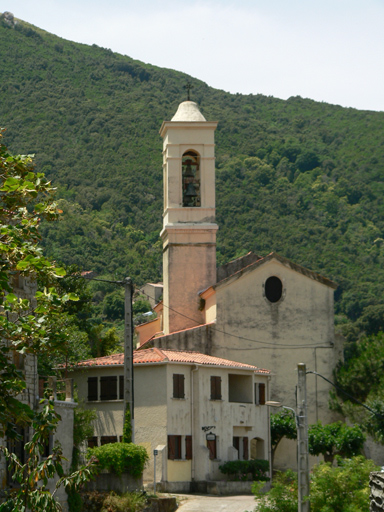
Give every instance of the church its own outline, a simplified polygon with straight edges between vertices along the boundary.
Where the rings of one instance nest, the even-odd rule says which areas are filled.
[[[263,257],[250,253],[216,269],[216,235],[219,228],[215,221],[215,146],[214,137],[217,121],[206,121],[197,104],[189,100],[180,104],[176,113],[170,121],[163,122],[160,131],[163,142],[164,209],[161,236],[163,244],[163,301],[154,308],[159,317],[152,322],[136,327],[139,350],[152,348],[193,351],[238,362],[251,364],[270,371],[270,399],[291,407],[296,407],[297,363],[305,363],[307,368],[331,380],[336,363],[342,359],[342,340],[334,334],[334,291],[337,287],[336,283],[273,252]],[[308,374],[307,382],[308,422],[312,424],[319,420],[326,424],[341,418],[328,408],[330,385],[318,376]],[[276,455],[275,466],[281,469],[296,466],[296,442],[282,441]]]

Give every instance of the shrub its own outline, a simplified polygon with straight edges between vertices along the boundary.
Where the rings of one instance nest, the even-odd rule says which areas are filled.
[[[101,469],[105,469],[120,476],[124,472],[125,472],[136,478],[140,477],[149,458],[147,452],[144,447],[139,446],[132,443],[110,443],[102,446],[88,449],[87,457],[95,456],[98,461],[98,467]]]
[[[360,456],[349,459],[338,459],[339,466],[335,467],[328,463],[321,463],[313,468],[310,489],[310,502],[311,512],[369,512],[369,473],[378,469],[371,460]],[[251,490],[259,500],[257,512],[297,512],[298,504],[297,475],[290,470],[285,473],[278,473],[273,483],[272,489],[266,494],[261,494],[261,484],[256,481]]]
[[[238,481],[243,480],[249,480],[248,475],[251,475],[252,480],[257,481],[268,481],[269,479],[265,474],[269,469],[269,463],[267,460],[253,459],[251,460],[239,460],[229,461],[219,466],[220,471],[224,474],[229,476],[230,479]]]
[[[252,487],[252,491],[260,501],[257,508],[257,512],[297,512],[298,508],[298,497],[297,476],[293,471],[289,470],[284,473],[278,472],[274,478],[271,490],[266,494],[261,494],[262,483],[255,482]]]
[[[125,495],[120,496],[112,492],[106,497],[103,503],[103,507],[100,512],[138,512],[144,509],[146,505],[146,498],[144,494],[136,492],[128,493],[123,494]]]
[[[369,502],[369,476],[370,472],[378,470],[373,461],[360,456],[349,459],[339,460],[339,467],[332,467],[330,463],[322,463],[314,468],[312,477],[310,494],[311,502],[311,510],[314,512],[369,512],[370,507]]]

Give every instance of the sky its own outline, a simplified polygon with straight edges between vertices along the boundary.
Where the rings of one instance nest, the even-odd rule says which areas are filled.
[[[72,41],[101,46],[149,64],[181,71],[205,82],[212,87],[234,93],[266,95],[284,99],[297,96],[358,109],[384,111],[384,0],[188,0],[108,0],[0,0],[0,12],[9,11],[16,17],[54,34]]]

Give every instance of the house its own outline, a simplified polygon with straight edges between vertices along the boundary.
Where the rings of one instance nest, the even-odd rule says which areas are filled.
[[[163,122],[160,131],[163,141],[164,204],[162,237],[163,245],[163,297],[161,318],[150,325],[138,326],[139,348],[157,347],[161,349],[190,350],[271,369],[273,377],[271,384],[271,399],[296,408],[297,363],[306,363],[308,370],[314,370],[331,381],[336,363],[342,358],[342,341],[334,334],[334,291],[338,286],[330,280],[273,252],[264,257],[250,253],[216,269],[216,234],[218,227],[215,221],[215,170],[214,133],[218,123],[206,121],[195,102],[187,101],[180,104],[172,120]],[[327,423],[341,419],[336,413],[328,409],[328,397],[331,386],[324,379],[310,375],[307,388],[309,424],[320,420]],[[283,469],[296,464],[295,442],[283,441],[276,454],[275,465]]]
[[[194,352],[150,348],[134,352],[135,443],[145,446],[150,456],[150,463],[144,474],[144,480],[153,481],[154,467],[154,449],[158,450],[156,466],[158,479],[168,491],[190,491],[191,482],[223,479],[218,466],[227,460],[256,458],[270,461],[269,408],[264,405],[269,393],[270,372],[252,365]],[[94,437],[89,440],[89,447],[122,440],[123,427],[123,388],[124,358],[122,353],[109,356],[83,361],[70,371],[77,385],[79,397],[86,397],[85,406],[97,410]]]

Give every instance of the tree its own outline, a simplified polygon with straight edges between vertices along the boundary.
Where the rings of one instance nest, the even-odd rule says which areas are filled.
[[[319,422],[314,425],[310,425],[308,433],[309,451],[310,455],[323,455],[326,462],[332,463],[336,455],[348,458],[358,455],[361,451],[365,440],[365,436],[361,428],[357,425],[350,427],[341,422],[324,425]]]
[[[297,438],[297,433],[295,420],[291,412],[285,409],[276,414],[271,414],[271,443],[272,461],[273,461],[276,449],[283,437],[293,440]]]
[[[32,423],[34,433],[31,441],[24,446],[27,456],[26,462],[22,463],[16,455],[8,451],[6,447],[0,445],[0,449],[5,455],[12,478],[19,484],[19,488],[10,491],[8,497],[0,506],[0,512],[21,512],[43,510],[47,512],[58,512],[62,510],[61,506],[55,501],[55,495],[59,488],[63,486],[69,490],[77,487],[88,480],[92,475],[96,467],[93,460],[89,461],[87,465],[65,476],[62,464],[65,459],[62,455],[61,445],[57,442],[54,447],[51,454],[47,457],[43,457],[45,445],[49,439],[50,434],[56,429],[60,417],[55,410],[53,401],[43,399],[40,403],[42,410],[37,413]],[[47,487],[49,479],[55,478],[57,474],[58,478],[51,493]]]
[[[43,174],[33,172],[30,156],[12,156],[0,141],[0,250],[2,257],[0,265],[0,305],[4,312],[0,317],[0,366],[3,370],[0,374],[0,436],[15,436],[15,425],[25,423],[30,423],[33,413],[29,407],[16,399],[26,386],[23,375],[13,362],[15,355],[34,354],[52,350],[60,345],[61,338],[54,326],[53,318],[59,315],[63,304],[71,299],[76,300],[75,294],[58,294],[54,287],[55,279],[65,274],[65,270],[57,267],[44,257],[39,246],[39,226],[41,219],[52,220],[56,219],[59,213],[52,199],[54,190]],[[45,283],[44,289],[37,291],[30,298],[20,298],[14,292],[14,283],[21,278]]]

